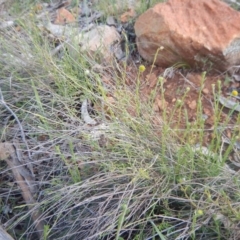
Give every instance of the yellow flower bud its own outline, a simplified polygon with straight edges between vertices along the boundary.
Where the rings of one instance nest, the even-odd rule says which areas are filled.
[[[176,103],[179,105],[183,104],[182,103],[182,100],[178,99],[177,99]]]
[[[143,73],[146,69],[144,65],[140,65],[139,68],[139,72]]]
[[[237,90],[233,90],[232,93],[233,96],[238,96],[238,91]]]
[[[200,209],[196,211],[197,216],[202,216],[204,214],[203,210]]]

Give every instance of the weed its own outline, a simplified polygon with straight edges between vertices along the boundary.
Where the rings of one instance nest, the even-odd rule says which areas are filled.
[[[203,91],[208,72],[202,72],[199,88],[195,89],[197,93],[196,119],[190,121],[185,102],[191,89],[184,87],[171,111],[164,105],[157,119],[154,110],[155,97],[160,96],[161,103],[166,102],[166,76],[160,75],[150,95],[144,98],[141,89],[146,71],[151,74],[154,70],[154,65],[136,67],[132,85],[128,83],[129,77],[129,66],[116,63],[116,68],[111,67],[102,74],[92,70],[92,61],[83,54],[76,58],[71,57],[67,50],[63,50],[61,60],[56,56],[51,55],[51,45],[39,32],[35,18],[30,22],[22,16],[21,23],[23,39],[12,29],[13,39],[8,31],[0,36],[1,50],[0,69],[1,73],[0,86],[5,101],[18,118],[12,119],[6,109],[1,106],[0,118],[1,140],[5,142],[19,142],[19,156],[27,159],[26,145],[22,139],[18,124],[23,128],[36,176],[34,183],[36,187],[34,195],[36,202],[29,211],[23,200],[10,170],[1,160],[1,206],[11,203],[13,211],[1,216],[1,220],[17,239],[32,239],[36,237],[36,231],[29,219],[36,209],[41,209],[41,218],[45,223],[43,229],[43,239],[188,239],[229,239],[237,235],[237,227],[240,217],[239,213],[240,183],[238,175],[226,165],[234,148],[239,135],[240,116],[236,120],[236,127],[230,124],[235,111],[230,111],[222,117],[224,110],[218,100],[222,87],[220,82],[212,86],[213,128],[206,131],[203,104],[204,95]],[[98,124],[90,126],[81,119],[81,107],[85,98],[94,105],[94,110],[88,109],[90,115],[98,120]],[[230,128],[232,133],[226,146],[222,142],[225,131]],[[207,147],[204,141],[208,131],[212,132],[213,136]],[[142,1],[142,9],[148,3],[153,4],[157,1]],[[103,76],[111,78],[111,84],[103,82]],[[172,68],[186,67],[182,62]],[[109,4],[109,1],[101,1],[101,4]],[[110,96],[115,103],[109,101]]]

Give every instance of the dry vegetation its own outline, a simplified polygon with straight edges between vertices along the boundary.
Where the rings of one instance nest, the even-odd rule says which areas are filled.
[[[147,240],[160,239],[237,239],[240,235],[240,181],[238,169],[229,167],[230,155],[238,153],[236,146],[239,134],[240,117],[233,111],[228,112],[223,122],[220,118],[223,108],[213,96],[214,116],[213,128],[211,130],[205,128],[202,118],[202,106],[199,100],[196,121],[184,129],[174,128],[167,111],[163,110],[157,118],[153,109],[154,100],[142,101],[138,91],[138,80],[143,74],[136,64],[131,67],[135,69],[135,85],[127,84],[128,71],[125,65],[112,66],[102,73],[93,70],[94,62],[83,55],[73,59],[63,48],[61,57],[50,54],[53,47],[47,37],[43,35],[37,26],[37,20],[29,9],[37,4],[13,2],[8,6],[16,22],[16,26],[0,29],[0,104],[0,218],[2,227],[15,239],[119,239],[143,239]],[[98,124],[87,124],[81,113],[86,98],[88,102],[88,114]],[[159,92],[164,100],[164,83],[161,75],[152,94]],[[226,129],[232,133],[228,144],[221,142]],[[205,136],[211,131],[211,137],[207,151],[203,141]],[[186,114],[184,106],[176,105],[176,116],[181,117],[180,111]],[[217,97],[218,89],[217,85],[212,95]],[[195,136],[198,141],[193,143],[190,136]],[[208,72],[202,75],[202,82]],[[179,136],[185,136],[184,143]],[[234,125],[230,120],[234,116]]]

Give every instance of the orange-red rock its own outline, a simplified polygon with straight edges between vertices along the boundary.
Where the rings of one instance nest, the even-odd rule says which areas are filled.
[[[137,38],[137,44],[140,55],[148,61],[153,62],[157,53],[156,64],[160,66],[167,67],[172,66],[175,62],[183,61],[194,67],[198,66],[202,67],[210,64],[209,59],[213,64],[213,66],[221,70],[226,69],[233,65],[240,64],[240,13],[231,8],[225,3],[218,0],[170,0],[165,3],[160,3],[149,9],[138,18],[135,24],[135,30]]]
[[[67,23],[71,23],[75,21],[75,17],[66,9],[62,7],[63,8],[58,9],[57,12],[57,16],[54,22],[54,24],[56,24],[63,25]]]

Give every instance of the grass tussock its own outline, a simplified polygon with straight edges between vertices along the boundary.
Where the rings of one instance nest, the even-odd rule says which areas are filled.
[[[1,215],[1,222],[15,239],[34,239],[37,235],[36,227],[30,217],[39,210],[39,219],[44,223],[43,239],[188,239],[236,239],[239,235],[240,205],[240,183],[239,174],[229,168],[226,162],[235,142],[230,143],[227,148],[222,146],[220,130],[231,127],[228,122],[221,123],[219,116],[222,107],[214,101],[216,125],[213,131],[215,135],[210,145],[211,152],[204,152],[203,141],[205,132],[201,119],[202,109],[200,100],[198,103],[199,119],[191,126],[186,123],[186,129],[172,128],[171,117],[165,113],[154,122],[153,100],[142,102],[138,90],[138,78],[141,72],[136,77],[136,88],[132,89],[125,83],[126,71],[121,75],[112,67],[111,76],[114,83],[107,86],[102,81],[102,75],[92,70],[93,61],[80,54],[78,58],[70,57],[66,48],[60,57],[51,55],[51,45],[39,30],[34,21],[19,19],[22,29],[21,34],[13,29],[0,35],[0,49],[1,53],[0,66],[1,75],[0,82],[2,99],[18,118],[24,131],[25,143],[16,120],[4,105],[0,105],[0,132],[1,142],[14,142],[25,163],[30,153],[35,177],[33,184],[35,202],[31,208],[23,201],[20,190],[9,168],[4,160],[0,161],[1,193],[0,203]],[[86,125],[81,116],[81,107],[84,99],[88,99],[90,115],[99,123],[95,126]],[[200,144],[197,150],[192,143],[192,136],[197,138]],[[155,93],[164,89],[160,77]],[[114,92],[114,103],[109,102],[109,91]],[[175,112],[185,110],[176,106]],[[217,89],[212,93],[217,95]],[[91,106],[100,106],[92,109]]]

